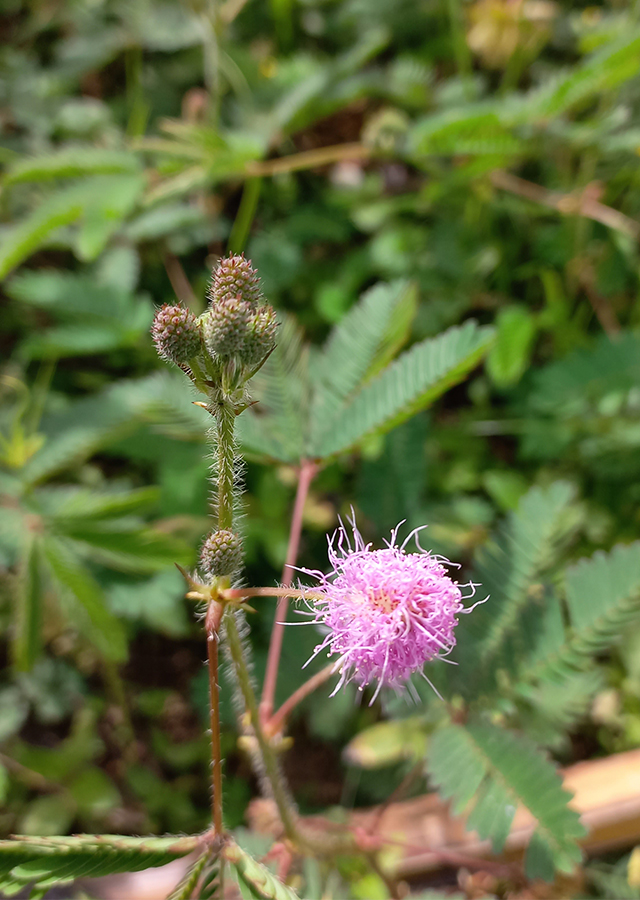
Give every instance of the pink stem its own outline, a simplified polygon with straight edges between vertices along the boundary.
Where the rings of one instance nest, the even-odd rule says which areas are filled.
[[[265,729],[271,734],[276,734],[283,729],[288,717],[297,704],[310,694],[318,687],[331,677],[336,671],[335,663],[330,663],[300,686],[281,706],[271,717],[265,724]]]
[[[288,587],[264,587],[248,588],[239,588],[219,589],[218,594],[223,600],[234,601],[241,601],[248,598],[261,597],[268,597],[291,598],[303,599],[308,598],[314,599],[324,598],[324,594],[319,591],[304,588],[300,589]],[[199,593],[195,599],[199,599],[203,596]]]
[[[273,711],[276,685],[284,631],[288,607],[288,596],[281,596],[277,605],[268,654],[260,711],[263,721],[267,722]],[[291,584],[293,577],[293,568],[297,559],[301,533],[304,507],[310,486],[318,469],[316,464],[305,459],[300,466],[297,490],[293,512],[286,558],[282,576],[282,583],[285,587]]]

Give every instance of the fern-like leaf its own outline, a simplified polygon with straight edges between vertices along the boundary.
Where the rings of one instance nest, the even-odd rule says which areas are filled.
[[[554,415],[571,416],[584,416],[606,393],[627,391],[640,382],[640,338],[635,334],[623,334],[614,342],[604,334],[591,348],[578,350],[564,358],[548,365],[535,374],[530,402],[536,412]]]
[[[69,522],[95,522],[143,512],[149,509],[157,503],[160,490],[154,487],[139,488],[132,490],[119,490],[107,491],[87,490],[73,486],[48,486],[37,491],[37,504],[48,517],[60,527]]]
[[[567,482],[555,482],[547,488],[533,487],[521,500],[517,510],[511,515],[495,541],[483,548],[473,574],[473,581],[478,582],[488,600],[477,608],[461,630],[455,658],[461,663],[451,677],[457,689],[469,698],[493,689],[499,669],[513,674],[519,669],[524,653],[532,649],[531,635],[541,633],[540,622],[548,605],[553,603],[544,584],[540,582],[542,574],[553,563],[559,548],[559,539],[570,527],[573,521],[569,511],[574,489]]]
[[[28,182],[39,182],[62,178],[69,178],[87,175],[136,173],[141,170],[140,158],[134,153],[116,150],[107,150],[91,146],[83,147],[67,147],[57,152],[38,157],[28,157],[19,159],[8,166],[3,179],[6,185]]]
[[[575,840],[585,834],[578,813],[566,806],[571,796],[564,788],[555,767],[527,740],[508,731],[483,722],[472,722],[467,725],[450,725],[435,734],[430,743],[427,762],[428,771],[443,797],[454,801],[454,812],[461,813],[472,802],[468,823],[483,839],[491,838],[495,852],[499,852],[505,843],[518,804],[522,804],[537,820],[537,846],[541,843],[551,852],[555,868],[569,873],[582,856]]]
[[[99,563],[126,572],[152,574],[166,569],[168,559],[184,565],[189,565],[192,561],[192,552],[188,545],[157,530],[142,527],[136,528],[125,527],[120,523],[75,523],[66,523],[64,530],[65,537],[71,539],[80,553],[89,557]]]
[[[70,617],[78,629],[83,632],[107,658],[116,662],[125,661],[128,652],[126,634],[120,621],[109,611],[105,596],[99,584],[82,564],[69,544],[61,538],[46,536],[43,541],[43,553],[52,575],[60,590],[61,599],[72,597],[74,601],[74,611]]]
[[[618,41],[611,42],[590,56],[581,64],[565,74],[555,78],[522,100],[519,113],[523,120],[530,122],[532,117],[547,119],[558,116],[575,106],[588,100],[605,90],[609,90],[635,76],[640,70],[640,37],[636,34],[622,36]]]
[[[280,881],[264,866],[255,860],[235,843],[228,843],[223,850],[223,856],[244,883],[254,892],[256,897],[266,900],[297,900],[297,895],[287,886]]]
[[[308,456],[324,459],[351,449],[364,439],[375,434],[385,433],[434,401],[450,387],[459,382],[477,365],[490,346],[493,332],[487,328],[479,328],[471,321],[460,327],[452,328],[440,336],[417,344],[364,386],[346,406],[342,407],[336,415],[322,423],[315,440],[308,449]]]
[[[0,890],[10,895],[32,884],[33,896],[40,896],[54,885],[67,884],[81,877],[100,877],[114,873],[135,871],[164,865],[197,849],[199,838],[173,836],[140,838],[116,835],[76,835],[69,837],[41,837],[19,836],[10,840],[0,841]]]
[[[77,221],[82,215],[87,197],[85,185],[73,185],[57,191],[4,235],[0,255],[0,279],[2,279],[25,259],[38,249],[59,228]]]
[[[583,669],[590,665],[593,655],[604,651],[616,643],[629,627],[640,619],[640,541],[627,545],[618,545],[609,553],[598,552],[590,559],[582,560],[567,570],[565,576],[566,599],[569,615],[570,627],[567,633],[556,628],[546,644],[546,654],[538,653],[529,674],[532,679],[548,677],[554,673],[564,673],[569,669]]]
[[[137,381],[123,381],[91,397],[77,401],[65,409],[42,418],[41,431],[48,438],[43,446],[30,458],[21,473],[26,485],[33,486],[61,470],[75,465],[87,458],[99,448],[127,434],[138,426],[147,412],[165,389],[162,378],[156,375]],[[204,412],[199,418],[206,421]]]
[[[502,111],[499,105],[490,101],[484,101],[438,112],[418,121],[409,135],[409,154],[417,157],[431,155],[508,156],[524,152],[527,148],[527,143],[516,135],[508,124],[503,121]]]
[[[368,376],[387,364],[407,338],[417,299],[415,286],[407,282],[397,282],[390,284],[380,284],[365,293],[333,330],[324,348],[314,359],[311,371],[314,393],[311,422],[312,444],[323,430],[327,417],[332,415],[346,401]]]

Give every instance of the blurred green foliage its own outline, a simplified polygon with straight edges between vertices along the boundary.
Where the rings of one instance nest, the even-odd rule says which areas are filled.
[[[409,528],[428,523],[427,544],[472,568],[494,598],[459,627],[466,661],[449,681],[463,697],[471,679],[489,695],[519,653],[518,632],[500,626],[500,592],[527,608],[523,574],[554,602],[598,664],[585,672],[555,623],[554,687],[541,675],[546,656],[497,686],[501,717],[565,761],[639,745],[640,687],[634,563],[621,557],[640,526],[640,255],[640,28],[633,4],[435,0],[309,0],[194,2],[8,0],[1,11],[0,268],[3,293],[0,434],[0,619],[4,667],[0,689],[2,831],[44,834],[78,828],[129,832],[197,830],[207,822],[206,684],[200,635],[171,562],[191,565],[207,523],[206,417],[178,376],[157,361],[147,333],[154,306],[178,297],[200,313],[210,267],[227,248],[250,255],[283,322],[282,373],[267,372],[257,393],[262,402],[240,430],[248,462],[246,509],[247,580],[267,584],[280,576],[299,456],[321,454],[332,458],[315,481],[305,513],[303,565],[323,568],[326,533],[353,503],[367,537],[378,542],[404,517]],[[329,702],[322,691],[304,705],[293,727],[297,750],[318,759],[317,784],[290,772],[304,808],[382,799],[402,779],[438,718],[425,691],[425,716],[400,701],[359,708],[348,693]],[[472,376],[423,413],[429,378],[403,396],[397,420],[355,389],[408,347],[416,368],[395,368],[394,397],[421,376],[418,347],[472,331],[471,318],[495,329],[485,368],[466,366]],[[252,791],[248,763],[235,751],[234,716],[227,689],[224,712],[228,824],[239,824]],[[595,635],[583,600],[587,565],[612,586],[610,617]],[[300,667],[316,640],[310,629],[297,629],[295,641],[286,639],[279,690],[302,683]],[[471,637],[494,617],[507,654],[486,670]],[[252,620],[257,675],[263,667],[274,609],[265,603]],[[527,567],[529,513],[549,525],[531,573]],[[359,767],[373,745],[382,755],[373,777]],[[326,397],[347,376],[352,386],[327,404]],[[317,349],[337,323],[322,359]],[[341,772],[339,752],[352,739]]]

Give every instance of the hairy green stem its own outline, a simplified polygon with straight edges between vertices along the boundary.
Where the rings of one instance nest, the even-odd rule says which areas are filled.
[[[211,750],[212,770],[212,817],[215,833],[220,836],[223,832],[222,803],[222,761],[220,735],[220,723],[218,669],[218,634],[212,630],[207,636],[210,701]]]
[[[234,489],[234,464],[235,450],[234,441],[235,411],[231,403],[227,400],[223,400],[220,404],[217,413],[218,432],[217,461],[217,507],[218,529],[223,530],[232,530],[233,524]]]
[[[293,809],[287,790],[284,784],[274,750],[266,738],[261,724],[257,699],[253,688],[240,637],[233,612],[228,609],[224,619],[228,644],[238,683],[243,696],[268,780],[287,837],[299,844],[300,840],[296,813]]]

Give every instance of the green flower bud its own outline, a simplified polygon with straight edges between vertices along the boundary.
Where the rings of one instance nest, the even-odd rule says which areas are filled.
[[[209,577],[234,575],[242,566],[242,544],[239,536],[230,530],[220,530],[209,534],[202,547],[200,556],[202,568]]]
[[[254,312],[248,324],[246,339],[242,348],[240,355],[243,363],[250,368],[256,367],[275,346],[275,335],[277,327],[276,312],[270,305],[264,305]]]
[[[210,353],[226,358],[236,355],[245,344],[251,312],[250,304],[238,297],[231,297],[215,303],[201,316],[202,332],[206,346]]]
[[[165,304],[155,315],[151,328],[151,334],[158,353],[162,358],[180,364],[184,364],[197,355],[201,349],[201,338],[196,317],[187,309],[179,305],[169,305]]]
[[[208,291],[209,298],[213,306],[222,301],[238,298],[252,305],[258,304],[262,298],[262,292],[260,286],[260,280],[256,271],[251,265],[250,261],[244,258],[244,254],[221,259],[213,275],[213,279]]]

